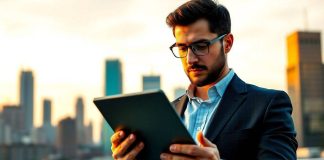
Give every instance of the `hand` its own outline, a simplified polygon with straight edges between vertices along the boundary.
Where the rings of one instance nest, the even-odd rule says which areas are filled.
[[[144,147],[144,143],[142,142],[141,142],[135,146],[132,150],[128,151],[128,148],[134,143],[136,138],[134,134],[131,134],[126,137],[126,134],[122,131],[118,131],[111,136],[111,142],[112,146],[111,149],[113,153],[112,156],[115,160],[130,160],[135,159],[135,158],[138,154]]]
[[[198,132],[197,137],[199,143],[200,143],[199,147],[198,145],[178,144],[174,144],[170,146],[170,151],[173,153],[162,153],[159,157],[163,160],[220,160],[220,157],[219,152],[216,145],[211,142],[205,137],[203,136],[202,131]],[[181,155],[175,155],[177,154],[183,154]]]

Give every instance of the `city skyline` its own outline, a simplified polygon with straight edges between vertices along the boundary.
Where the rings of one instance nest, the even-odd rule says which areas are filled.
[[[0,113],[0,147],[4,150],[1,154],[0,159],[23,159],[24,157],[28,159],[41,159],[47,157],[58,156],[56,157],[78,158],[95,156],[102,153],[100,152],[95,152],[96,148],[93,142],[93,126],[91,121],[87,126],[84,122],[84,107],[83,98],[79,96],[76,100],[75,109],[76,116],[74,118],[68,117],[60,120],[58,126],[53,126],[51,122],[52,113],[51,112],[51,108],[52,101],[48,99],[43,99],[43,111],[42,115],[43,117],[42,126],[38,127],[33,125],[34,116],[33,111],[34,79],[32,70],[27,70],[29,71],[22,70],[20,76],[19,91],[20,98],[19,105],[5,105]],[[17,152],[19,150],[18,154],[14,155],[13,153]],[[25,150],[30,150],[27,152],[23,151]],[[59,152],[55,152],[56,149]]]
[[[75,1],[67,2],[40,2],[28,1],[20,2],[0,1],[0,53],[3,58],[0,59],[0,73],[2,74],[0,82],[0,107],[9,104],[18,105],[19,99],[18,75],[21,69],[29,69],[34,71],[35,90],[34,109],[34,116],[35,126],[40,126],[42,121],[42,100],[48,98],[52,100],[52,114],[53,124],[57,125],[59,120],[67,117],[74,116],[74,105],[76,97],[85,97],[85,123],[88,124],[89,120],[94,120],[96,142],[99,138],[100,115],[92,102],[93,97],[103,96],[104,90],[104,61],[108,58],[119,58],[123,64],[123,89],[124,93],[141,91],[141,76],[153,72],[161,75],[162,89],[166,91],[169,98],[173,98],[173,90],[177,87],[186,87],[189,82],[182,70],[180,61],[174,58],[168,48],[174,41],[171,29],[165,25],[165,16],[185,1],[156,1],[152,2],[142,0],[134,2],[128,0],[121,2],[108,1],[98,3],[90,1],[79,2]],[[247,82],[254,83],[264,87],[287,90],[285,73],[286,63],[285,37],[296,30],[305,29],[323,31],[324,27],[324,22],[319,21],[324,14],[321,8],[324,2],[319,0],[310,1],[304,0],[295,1],[291,0],[277,2],[269,1],[258,1],[250,0],[243,3],[233,0],[220,0],[230,11],[232,18],[232,31],[234,35],[234,45],[229,57],[230,66]],[[150,6],[144,12],[143,6]]]

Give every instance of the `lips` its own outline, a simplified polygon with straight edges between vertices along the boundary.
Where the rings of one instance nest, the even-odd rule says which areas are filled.
[[[205,70],[201,68],[189,68],[188,71],[191,72],[199,72]]]

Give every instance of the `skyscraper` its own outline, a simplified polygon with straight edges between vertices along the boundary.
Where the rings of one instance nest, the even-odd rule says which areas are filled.
[[[48,99],[44,99],[43,104],[43,126],[46,124],[51,124],[51,101]]]
[[[297,139],[299,143],[299,146],[304,146],[308,147],[315,146],[324,146],[324,80],[324,67],[321,56],[321,37],[319,32],[295,32],[288,36],[287,41],[288,55],[287,78],[289,95],[292,101],[293,109],[293,117],[297,133]]]
[[[85,140],[86,138],[85,143],[88,145],[93,145],[93,125],[91,121],[88,125],[88,126],[85,127]]]
[[[105,86],[104,95],[107,96],[119,94],[123,93],[122,92],[122,67],[120,60],[116,59],[105,60]],[[101,138],[101,142],[103,147],[103,151],[106,152],[110,152],[110,148],[111,146],[110,141],[110,137],[113,133],[112,129],[105,120],[103,120],[102,127]]]
[[[53,145],[55,141],[55,129],[53,125],[51,123],[51,117],[52,111],[51,113],[52,104],[51,100],[47,99],[44,99],[43,104],[43,124],[40,130],[40,133],[41,131],[43,135],[44,133],[44,141],[48,144]]]
[[[5,131],[4,127],[5,125],[2,117],[2,113],[0,111],[0,145],[4,143],[4,132],[5,134],[4,129]]]
[[[106,60],[105,65],[105,91],[104,91],[106,96],[110,95],[121,94],[122,92],[122,73],[121,62],[117,59],[114,59],[110,60]]]
[[[21,71],[20,80],[20,105],[22,109],[24,121],[24,132],[29,135],[34,126],[33,116],[34,108],[34,79],[32,71]]]
[[[76,106],[76,119],[77,135],[77,143],[78,145],[82,145],[85,144],[85,138],[84,121],[84,105],[82,97],[78,97],[77,99]]]
[[[58,151],[62,154],[63,158],[69,159],[73,159],[76,158],[77,147],[76,128],[76,120],[69,117],[60,121],[58,125],[58,130],[57,135],[58,133],[57,140],[57,145]]]
[[[8,129],[5,130],[7,130],[6,137],[5,141],[13,143],[19,143],[21,142],[23,125],[22,124],[23,121],[22,116],[21,108],[19,106],[15,105],[5,105],[3,108],[3,113],[2,118],[3,116],[3,121],[4,125],[6,125]],[[5,131],[3,130],[4,131],[0,131],[1,132]],[[11,135],[8,135],[9,134]]]
[[[160,76],[156,75],[146,75],[148,76],[144,76],[142,77],[143,87],[143,91],[155,89],[159,89],[161,88],[160,85]]]

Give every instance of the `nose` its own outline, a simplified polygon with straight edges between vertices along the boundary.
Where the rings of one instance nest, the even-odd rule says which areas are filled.
[[[186,52],[188,52],[186,57],[187,59],[187,64],[193,64],[197,62],[198,61],[198,57],[194,54],[191,48],[188,48],[188,51]]]

